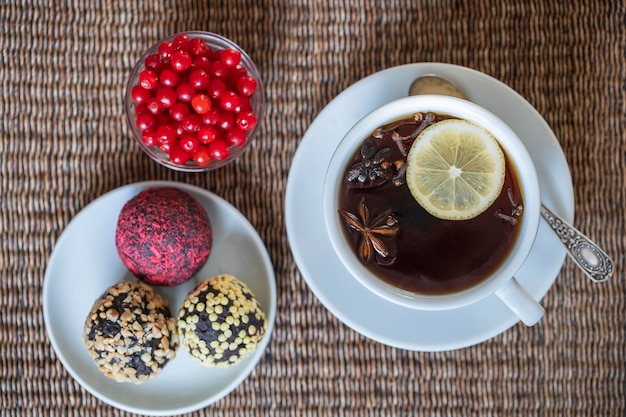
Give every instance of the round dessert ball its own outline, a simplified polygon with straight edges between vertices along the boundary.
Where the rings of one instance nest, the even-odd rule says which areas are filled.
[[[120,281],[107,289],[103,295],[96,300],[85,322],[83,339],[89,353],[103,373],[107,376],[119,382],[128,382],[139,384],[157,376],[168,362],[174,358],[179,343],[175,319],[172,315],[167,300],[155,292],[151,286],[141,282]]]
[[[191,356],[205,366],[227,367],[238,363],[254,351],[263,337],[267,329],[267,321],[258,301],[247,285],[230,274],[213,277],[202,282],[188,294],[179,311],[178,324],[183,347]]]
[[[121,259],[128,269],[138,278],[148,284],[170,286],[178,285],[188,280],[204,266],[211,252],[212,240],[212,229],[207,212],[192,196],[181,190],[173,188],[151,188],[141,192],[126,203],[119,214],[115,237],[116,248]]]

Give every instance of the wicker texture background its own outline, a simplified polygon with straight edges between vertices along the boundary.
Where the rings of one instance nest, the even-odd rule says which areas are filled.
[[[369,0],[100,1],[93,0],[56,2],[3,0],[0,7],[0,348],[0,414],[4,416],[130,416],[97,400],[76,383],[58,361],[46,335],[41,302],[44,271],[55,242],[71,219],[92,200],[117,187],[142,180],[167,179],[194,184],[215,192],[236,206],[257,229],[266,244],[275,267],[279,294],[276,328],[266,354],[248,379],[227,397],[192,415],[239,416],[389,415],[572,416],[624,416],[626,412],[626,284],[624,279],[626,156],[626,10],[622,1],[391,0],[384,2]],[[529,329],[520,324],[481,345],[450,352],[422,353],[394,349],[367,339],[336,320],[316,299],[301,276],[291,255],[284,224],[284,193],[291,160],[306,129],[324,106],[346,87],[371,73],[400,64],[431,61],[454,63],[485,72],[514,88],[541,113],[558,136],[571,169],[576,199],[576,226],[603,246],[616,261],[616,275],[610,283],[593,285],[569,260],[543,302],[547,315],[539,325]],[[156,165],[132,142],[122,111],[123,90],[131,67],[144,48],[170,33],[193,29],[214,31],[233,39],[249,52],[261,71],[269,104],[259,137],[243,158],[211,174],[180,174]]]

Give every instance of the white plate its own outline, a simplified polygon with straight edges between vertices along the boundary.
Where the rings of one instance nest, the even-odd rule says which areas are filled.
[[[226,201],[205,190],[189,185],[172,182],[155,181],[128,185],[109,192],[88,205],[69,223],[56,244],[47,267],[43,289],[44,318],[52,346],[66,369],[81,385],[95,396],[116,407],[127,411],[152,415],[170,415],[194,411],[220,399],[237,387],[250,373],[262,356],[271,337],[276,315],[276,287],[274,271],[265,246],[256,231],[244,216]],[[159,376],[140,385],[118,383],[102,374],[88,354],[82,340],[84,322],[94,302],[109,286],[122,279],[134,279],[119,258],[115,246],[114,238],[118,215],[123,205],[142,190],[151,187],[175,187],[191,194],[208,212],[213,229],[214,241],[207,265],[190,281],[175,287],[160,287],[156,290],[169,300],[173,314],[177,314],[178,308],[187,294],[201,279],[224,273],[235,275],[247,284],[255,294],[267,316],[268,330],[255,352],[239,364],[226,369],[210,369],[194,362],[183,348],[179,349],[176,358],[167,364]]]
[[[426,74],[438,74],[451,80],[468,93],[468,98],[496,114],[512,128],[526,145],[536,165],[540,181],[542,202],[567,220],[572,221],[574,205],[571,178],[565,157],[554,134],[541,116],[524,98],[502,83],[482,73],[455,65],[435,63],[420,63],[396,67],[373,74],[354,84],[337,96],[321,111],[304,136],[293,160],[286,191],[286,224],[288,237],[295,260],[307,284],[324,305],[340,320],[358,332],[376,341],[399,348],[420,351],[445,351],[474,345],[500,334],[518,322],[518,318],[494,295],[467,307],[445,311],[425,311],[408,309],[389,302],[373,294],[358,283],[343,266],[333,251],[325,229],[322,207],[322,192],[325,169],[339,141],[358,120],[381,105],[407,95],[410,84],[416,77]],[[516,277],[537,301],[544,296],[555,280],[562,266],[566,253],[561,243],[543,221],[531,253]]]

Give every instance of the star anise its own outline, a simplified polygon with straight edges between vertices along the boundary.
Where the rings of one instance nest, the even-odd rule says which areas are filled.
[[[362,146],[360,151],[362,159],[350,167],[346,175],[347,185],[350,188],[371,188],[382,184],[390,179],[392,175],[390,168],[390,163],[387,159],[391,153],[390,148],[377,149],[373,141],[367,139]]]
[[[361,239],[358,250],[359,257],[364,264],[369,263],[374,256],[378,264],[383,265],[390,265],[394,263],[396,259],[396,248],[391,239],[398,233],[399,229],[398,221],[389,209],[370,220],[370,211],[365,204],[365,199],[362,198],[357,207],[357,212],[358,216],[343,210],[338,210],[348,227],[356,231],[361,235]]]

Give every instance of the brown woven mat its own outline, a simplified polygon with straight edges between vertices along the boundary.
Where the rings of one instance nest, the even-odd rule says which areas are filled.
[[[626,291],[624,277],[626,170],[626,11],[621,1],[394,0],[390,1],[206,1],[108,2],[90,0],[58,2],[8,0],[1,3],[0,60],[0,414],[4,416],[129,416],[95,398],[70,377],[55,355],[44,327],[41,298],[45,269],[54,245],[71,219],[92,200],[117,187],[142,180],[169,179],[198,185],[228,199],[253,223],[267,246],[277,274],[278,300],[276,327],[267,352],[248,378],[228,396],[193,415],[254,416],[346,415],[624,416],[626,412]],[[571,168],[576,199],[576,225],[603,246],[615,258],[616,274],[610,283],[593,285],[569,260],[543,301],[547,315],[539,325],[528,329],[521,324],[478,346],[442,353],[419,353],[392,348],[365,338],[338,321],[312,294],[299,272],[290,251],[284,224],[284,193],[291,160],[306,129],[326,104],[344,89],[370,73],[401,64],[428,61],[455,63],[485,72],[511,86],[532,103],[555,131]],[[238,42],[258,64],[265,84],[268,107],[259,138],[238,162],[210,174],[183,174],[155,165],[132,141],[121,109],[125,80],[135,60],[147,45],[171,33],[194,29],[216,31]]]

